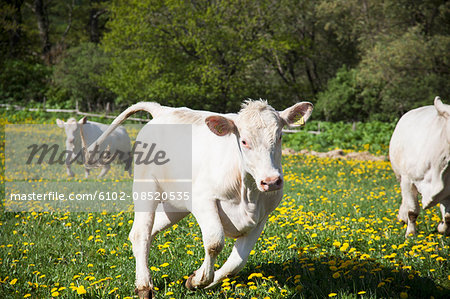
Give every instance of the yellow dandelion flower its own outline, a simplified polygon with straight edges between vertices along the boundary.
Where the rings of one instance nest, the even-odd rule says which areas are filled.
[[[261,277],[264,275],[261,273],[253,273],[248,276],[248,280],[252,279],[254,277]]]
[[[113,288],[110,292],[109,290],[108,294],[112,294],[114,292],[118,290],[118,288],[117,287]]]
[[[340,248],[340,251],[343,252],[347,250],[349,246],[349,244],[348,243],[344,243]]]
[[[80,286],[76,288],[77,294],[82,295],[82,294],[86,294],[86,290],[83,285],[80,285]]]

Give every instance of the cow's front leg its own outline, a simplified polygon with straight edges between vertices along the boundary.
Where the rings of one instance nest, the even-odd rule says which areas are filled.
[[[440,204],[440,208],[442,215],[442,220],[439,224],[437,228],[439,233],[447,235],[450,235],[450,200],[444,203],[442,201]]]
[[[214,280],[206,287],[209,288],[213,287],[216,285],[222,280],[228,276],[234,275],[240,271],[245,265],[248,259],[250,253],[257,241],[264,227],[267,218],[262,221],[251,231],[247,235],[237,238],[231,253],[227,260],[221,268],[214,272]]]
[[[85,178],[87,179],[89,175],[90,171],[90,169],[86,168],[85,169]]]
[[[224,244],[224,234],[222,224],[218,212],[216,201],[211,201],[202,204],[201,206],[194,208],[192,212],[194,215],[200,227],[205,251],[205,257],[201,267],[194,272],[186,281],[185,285],[188,289],[193,290],[197,288],[204,288],[212,282],[214,278],[214,265],[216,258],[223,248]]]

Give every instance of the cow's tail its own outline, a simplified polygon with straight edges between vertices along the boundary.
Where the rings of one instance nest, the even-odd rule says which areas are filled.
[[[105,132],[95,141],[88,147],[88,146],[82,132],[81,137],[82,146],[84,153],[84,163],[86,167],[90,168],[102,166],[97,163],[92,163],[90,153],[97,151],[109,135],[122,123],[129,117],[134,114],[140,111],[145,111],[151,114],[153,118],[157,117],[161,113],[163,108],[160,104],[153,102],[140,102],[135,104],[128,108],[124,111],[117,117],[113,121]],[[111,161],[107,161],[102,164],[106,164]],[[105,150],[109,152],[109,149]]]

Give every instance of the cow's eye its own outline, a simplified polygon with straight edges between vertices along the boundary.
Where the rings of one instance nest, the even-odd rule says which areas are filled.
[[[246,148],[249,148],[249,145],[247,141],[243,139],[241,141],[242,146]]]

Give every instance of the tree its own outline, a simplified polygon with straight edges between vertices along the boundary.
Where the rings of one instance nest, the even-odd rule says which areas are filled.
[[[256,18],[252,12],[250,2],[234,2],[166,1],[148,0],[146,1],[133,1],[125,4],[120,1],[115,2],[111,9],[113,17],[108,24],[110,32],[105,35],[103,46],[106,51],[111,54],[113,71],[103,77],[106,84],[120,96],[124,102],[128,102],[144,99],[158,100],[166,104],[177,105],[185,105],[187,101],[192,108],[210,109],[223,112],[232,109],[236,109],[251,85],[247,67],[256,58],[255,43],[258,31]]]
[[[338,71],[335,77],[328,81],[326,90],[317,94],[317,103],[315,108],[316,112],[321,113],[327,121],[339,121],[343,120],[360,121],[366,119],[371,110],[364,106],[364,102],[360,95],[362,89],[358,86],[356,77],[357,73],[357,69],[348,69],[345,65],[340,69]]]
[[[66,52],[65,56],[55,67],[53,77],[54,85],[49,102],[57,102],[59,97],[68,97],[68,102],[73,108],[76,101],[79,101],[80,109],[87,110],[94,108],[98,110],[103,109],[108,103],[113,102],[116,96],[101,84],[100,79],[101,74],[109,72],[109,63],[110,57],[103,52],[95,43],[84,43],[72,48]]]
[[[362,88],[361,94],[365,99],[366,104],[370,106],[374,118],[386,120],[396,117],[416,107],[432,104],[434,97],[438,95],[445,97],[450,94],[449,81],[450,83],[450,59],[449,55],[450,43],[450,37],[439,35],[427,38],[420,27],[412,27],[409,31],[396,39],[378,42],[363,58],[359,66],[358,83]]]

